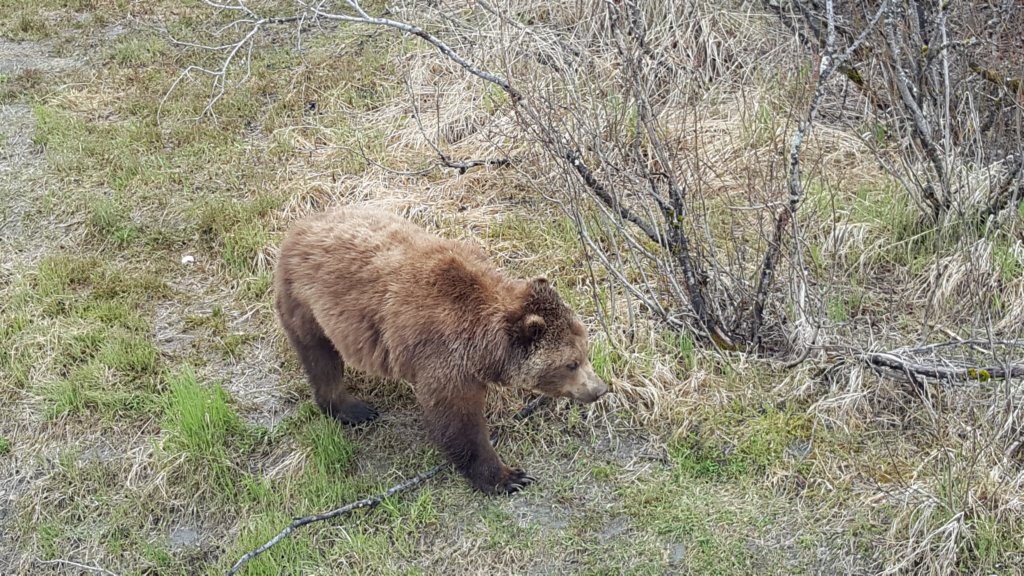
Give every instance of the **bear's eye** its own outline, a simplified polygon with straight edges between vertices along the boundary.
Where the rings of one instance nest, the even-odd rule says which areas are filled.
[[[568,364],[567,368],[571,371],[576,371],[579,367],[579,363],[575,361],[574,361],[569,364]]]

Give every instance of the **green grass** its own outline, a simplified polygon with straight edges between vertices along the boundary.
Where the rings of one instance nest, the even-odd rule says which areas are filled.
[[[1019,257],[1014,254],[1011,247],[1005,242],[996,242],[993,248],[993,256],[999,275],[1000,280],[1004,283],[1009,283],[1021,277],[1024,272],[1024,264]]]
[[[5,19],[2,29],[3,35],[21,41],[45,39],[53,34],[53,26],[41,15],[35,14],[25,11],[21,11]]]
[[[106,420],[122,420],[154,413],[160,383],[161,359],[148,334],[151,327],[145,316],[146,299],[167,292],[162,280],[144,273],[129,273],[93,258],[61,254],[45,258],[28,277],[13,286],[4,315],[6,328],[0,338],[9,348],[0,358],[9,386],[21,389],[30,388],[46,401],[46,415],[51,418],[92,414]],[[34,370],[50,375],[35,384],[31,377]]]
[[[591,343],[590,357],[592,365],[596,374],[604,380],[608,381],[623,373],[625,369],[626,359],[620,350],[602,338],[595,336]]]
[[[238,478],[247,476],[241,469],[243,459],[269,440],[265,429],[254,428],[246,424],[230,404],[227,392],[220,386],[200,383],[193,368],[186,365],[167,376],[167,393],[164,399],[162,426],[166,436],[164,449],[170,457],[183,455],[188,469],[194,476],[190,482],[211,492],[214,499],[234,502],[245,499],[247,493],[238,485]]]
[[[125,202],[103,197],[95,199],[88,204],[89,215],[86,224],[90,231],[98,239],[107,240],[118,246],[124,246],[128,244],[138,236],[138,228],[133,223]]]
[[[632,486],[625,490],[624,498],[629,516],[637,520],[642,531],[648,531],[680,551],[679,568],[691,573],[746,574],[756,570],[782,574],[786,551],[768,542],[789,539],[790,533],[775,533],[781,521],[788,516],[789,503],[770,492],[753,486],[745,488],[734,484],[710,483],[703,473],[695,473],[691,463],[682,457],[670,472],[657,475],[642,486]]]
[[[68,377],[45,387],[40,391],[49,404],[47,414],[52,418],[89,414],[96,414],[106,419],[123,420],[130,417],[156,413],[159,407],[158,397],[152,390],[153,384],[135,390],[113,381],[118,376],[109,374],[113,368],[97,361],[88,363],[75,369]]]
[[[260,258],[264,248],[268,247],[270,240],[270,235],[264,226],[257,224],[241,224],[230,230],[223,238],[223,260],[230,271],[239,275],[252,273],[261,268],[266,268],[266,264],[260,264]]]
[[[660,341],[663,342],[677,360],[680,371],[680,376],[682,377],[691,372],[696,366],[697,361],[696,348],[696,344],[693,338],[688,332],[678,331],[666,331],[660,335]]]
[[[324,565],[324,557],[311,544],[308,539],[296,538],[288,538],[270,552],[259,557],[246,566],[245,573],[260,576],[274,576],[287,573],[302,573]],[[264,544],[291,522],[292,518],[286,513],[276,512],[252,515],[234,547],[230,551],[229,557],[237,557]]]
[[[353,448],[335,421],[320,414],[316,414],[311,416],[302,428],[298,432],[298,437],[309,452],[310,464],[316,473],[326,476],[332,476],[342,473],[349,465],[353,456]]]
[[[168,446],[171,450],[184,452],[198,458],[215,460],[226,455],[227,442],[244,434],[244,426],[240,418],[228,405],[228,396],[221,387],[206,388],[198,383],[192,367],[185,367],[179,372],[168,377],[168,395],[163,425],[168,434]]]
[[[542,264],[531,264],[521,267],[516,265],[516,272],[524,276],[550,274],[554,276],[573,266],[580,255],[579,237],[574,228],[571,220],[557,213],[549,212],[545,207],[545,212],[534,215],[520,214],[507,214],[494,222],[486,229],[483,238],[488,241],[489,249],[502,253],[514,262],[519,256],[541,254],[547,255]],[[514,250],[504,250],[504,246]]]
[[[107,57],[111,65],[127,68],[136,68],[159,60],[167,56],[170,50],[167,39],[149,34],[129,34],[119,38],[109,49]]]
[[[681,437],[670,444],[668,450],[681,472],[695,477],[714,480],[733,480],[757,474],[763,474],[778,468],[789,468],[790,464],[786,460],[787,448],[806,443],[810,438],[810,423],[805,415],[793,410],[779,410],[771,406],[755,407],[736,404],[724,411],[711,413],[702,424],[700,434]],[[716,442],[709,442],[710,437],[720,439]]]
[[[260,194],[248,201],[240,201],[224,197],[201,199],[194,204],[192,211],[198,233],[220,252],[223,264],[231,274],[240,277],[251,277],[268,269],[265,253],[271,242],[271,236],[265,221],[281,204],[281,197],[271,194]]]

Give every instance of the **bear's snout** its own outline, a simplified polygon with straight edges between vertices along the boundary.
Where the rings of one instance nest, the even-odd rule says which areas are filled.
[[[608,392],[608,385],[593,372],[592,368],[588,367],[585,376],[584,385],[573,395],[576,400],[586,403],[590,403],[595,401]]]

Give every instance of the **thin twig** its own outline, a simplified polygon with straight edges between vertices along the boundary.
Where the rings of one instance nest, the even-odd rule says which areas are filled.
[[[69,566],[83,570],[96,573],[103,574],[110,576],[117,576],[115,573],[101,567],[92,566],[64,559],[54,559],[50,560],[37,560],[37,563],[45,565],[49,565],[56,564]]]
[[[508,166],[511,162],[511,158],[481,159],[477,159],[461,161],[454,161],[446,154],[441,149],[427,134],[420,117],[419,107],[416,102],[416,97],[411,84],[407,76],[406,81],[406,86],[413,112],[412,116],[416,124],[419,131],[428,145],[439,157],[441,164],[449,168],[453,168],[458,170],[460,175],[465,173],[470,169],[478,166],[501,167]],[[440,112],[436,115],[440,118]]]
[[[419,37],[432,45],[448,58],[472,74],[503,89],[516,102],[522,101],[522,94],[512,87],[507,80],[477,67],[463,58],[444,42],[435,36],[416,26],[386,18],[374,17],[367,14],[356,1],[349,0],[345,2],[359,15],[355,16],[322,11],[318,6],[310,6],[311,13],[326,19],[361,24],[389,27]]]
[[[660,245],[664,246],[665,242],[662,236],[656,229],[633,212],[627,207],[618,202],[612,194],[597,178],[588,166],[582,161],[580,152],[575,149],[564,151],[563,158],[577,173],[591,192],[607,206],[614,211],[624,220],[632,223],[642,230],[648,238]]]

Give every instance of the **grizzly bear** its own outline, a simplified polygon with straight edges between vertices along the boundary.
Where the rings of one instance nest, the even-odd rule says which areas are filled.
[[[593,402],[609,390],[589,363],[587,330],[544,278],[522,280],[507,278],[472,244],[442,238],[400,217],[377,210],[349,207],[316,215],[295,224],[286,234],[274,273],[275,307],[280,321],[303,366],[320,410],[344,423],[359,424],[376,418],[376,408],[353,397],[342,382],[344,365],[369,374],[408,381],[422,410],[427,434],[476,489],[486,493],[514,493],[535,481],[522,470],[506,467],[490,443],[484,413],[488,384],[519,387],[551,396]]]

